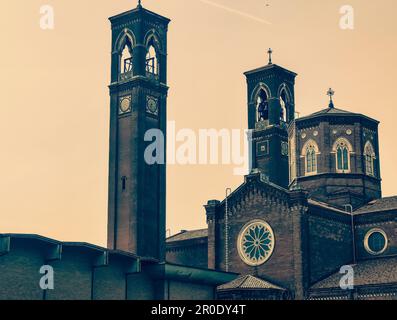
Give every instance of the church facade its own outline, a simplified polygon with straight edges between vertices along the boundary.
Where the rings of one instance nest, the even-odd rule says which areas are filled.
[[[379,122],[366,116],[336,108],[333,101],[334,90],[329,90],[330,101],[328,106],[313,114],[296,119],[294,87],[297,74],[273,63],[269,49],[269,63],[265,66],[246,72],[248,109],[248,127],[252,132],[251,146],[252,172],[244,178],[244,182],[225,199],[211,200],[205,205],[207,228],[202,230],[186,231],[167,239],[167,260],[172,262],[202,267],[206,265],[213,270],[237,273],[239,277],[230,283],[218,287],[218,298],[226,299],[397,299],[397,197],[382,198],[378,128]]]
[[[167,105],[167,33],[170,20],[144,8],[139,4],[137,8],[110,18],[112,30],[112,50],[110,94],[110,122],[108,246],[104,248],[84,243],[61,242],[35,235],[1,234],[0,240],[0,299],[67,300],[136,299],[271,300],[339,299],[397,299],[397,197],[382,198],[378,128],[379,122],[364,115],[336,108],[333,102],[333,91],[329,90],[330,102],[327,107],[309,116],[296,119],[294,86],[297,74],[273,63],[270,56],[268,65],[245,73],[247,84],[248,129],[252,131],[251,150],[252,168],[240,186],[224,199],[210,200],[204,206],[203,217],[207,222],[207,229],[182,232],[166,239],[166,162],[148,163],[144,154],[151,142],[144,136],[153,129],[166,135]],[[52,271],[53,288],[41,284],[43,266]],[[161,158],[166,159],[165,149]]]

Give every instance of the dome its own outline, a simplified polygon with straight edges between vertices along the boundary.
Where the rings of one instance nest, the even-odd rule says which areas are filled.
[[[381,197],[379,158],[378,121],[359,113],[350,112],[336,107],[331,102],[329,107],[295,120],[289,129],[290,163],[290,188],[298,188],[308,191],[311,198],[342,208],[347,205],[357,208],[370,201]]]

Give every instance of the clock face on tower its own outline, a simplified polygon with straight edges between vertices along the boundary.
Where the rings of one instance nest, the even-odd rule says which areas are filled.
[[[147,98],[147,104],[146,108],[147,112],[153,115],[158,115],[158,100],[156,98],[149,96]]]
[[[123,114],[127,113],[131,111],[131,96],[127,96],[123,97],[120,97],[119,108],[119,114]]]
[[[252,266],[259,266],[263,264],[270,259],[274,249],[275,243],[275,239],[273,231],[269,224],[264,221],[260,220],[254,220],[249,223],[243,227],[238,238],[238,242],[237,244],[240,257],[247,265]]]

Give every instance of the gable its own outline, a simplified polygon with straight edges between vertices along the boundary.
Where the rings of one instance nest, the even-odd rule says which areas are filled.
[[[208,238],[209,247],[215,247],[215,267],[225,270],[228,264],[229,271],[244,274],[255,274],[287,288],[293,288],[296,276],[295,263],[300,263],[302,255],[301,256],[302,213],[307,210],[307,193],[300,191],[289,191],[268,182],[259,173],[247,176],[244,183],[217,207],[215,218],[209,222],[209,236],[212,229],[216,236]],[[260,239],[261,244],[255,254],[248,253],[247,241],[247,235],[251,227],[257,230],[255,235]],[[226,222],[226,209],[229,214]]]

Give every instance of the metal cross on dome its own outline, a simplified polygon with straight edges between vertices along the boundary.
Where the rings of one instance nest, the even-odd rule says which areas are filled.
[[[331,88],[329,88],[329,91],[328,89],[327,94],[330,98],[330,102],[329,107],[332,108],[334,107],[333,100],[333,96],[335,95],[335,91]]]

